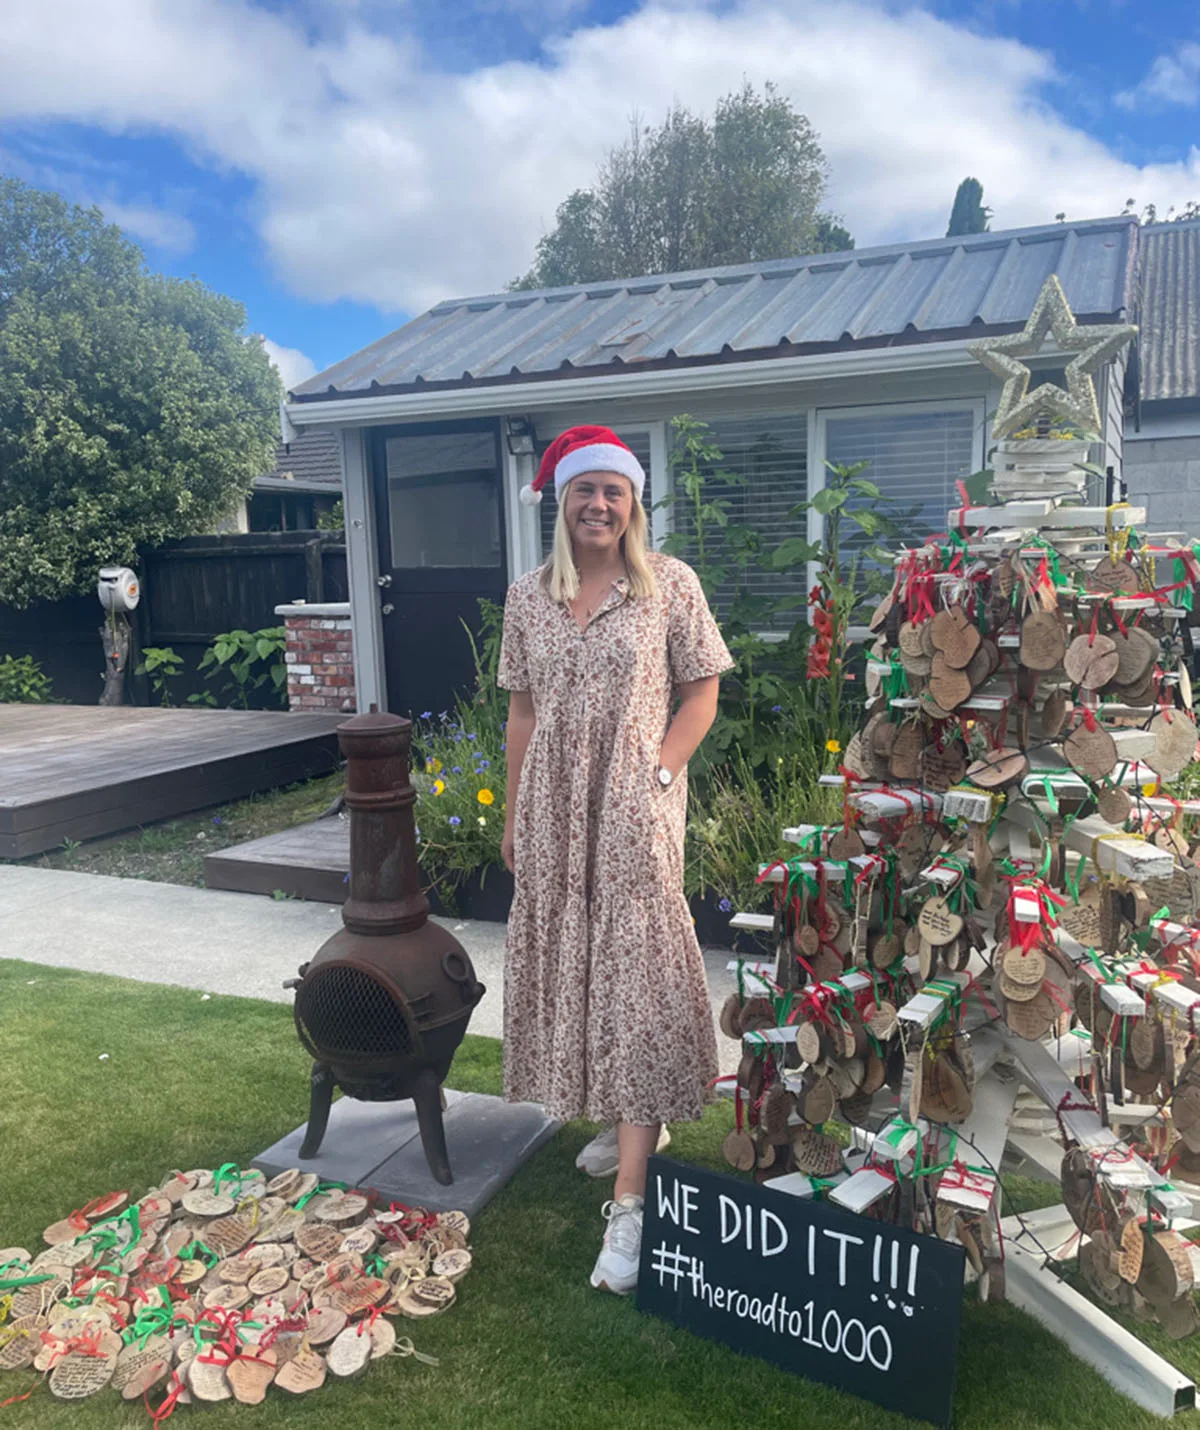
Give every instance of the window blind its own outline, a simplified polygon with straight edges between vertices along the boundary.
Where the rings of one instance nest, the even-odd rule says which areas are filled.
[[[625,433],[615,428],[617,433],[638,459],[647,475],[642,497],[643,505],[649,518],[655,497],[653,493],[650,453],[650,439],[649,432]],[[542,559],[548,558],[551,552],[557,511],[557,504],[551,484],[539,507]]]
[[[946,528],[946,511],[961,504],[954,483],[974,471],[974,435],[977,418],[973,410],[960,410],[829,416],[826,420],[826,461],[842,466],[865,461],[869,464],[860,475],[880,488],[883,498],[881,504],[857,499],[848,504],[875,506],[898,525],[898,538],[879,537],[882,545],[897,541],[909,545]],[[849,550],[866,545],[869,539],[852,526],[846,542]]]
[[[770,554],[785,538],[806,536],[806,515],[791,513],[807,494],[807,423],[804,415],[779,414],[749,418],[722,418],[709,421],[709,438],[724,455],[715,468],[733,473],[740,481],[733,483],[707,482],[704,491],[705,500],[727,499],[729,523],[749,527],[759,535],[762,555],[750,567],[744,590],[751,595],[775,600],[787,596],[803,597],[807,590],[807,570],[802,566],[780,573],[770,567]],[[761,629],[788,630],[797,618],[797,610],[779,612],[761,623]],[[672,516],[677,530],[689,532],[690,513],[678,488]],[[717,591],[714,603],[719,614],[726,614],[735,593],[732,583],[727,583]],[[682,558],[695,562],[696,546],[691,540]],[[718,542],[721,538],[720,528],[714,528]]]

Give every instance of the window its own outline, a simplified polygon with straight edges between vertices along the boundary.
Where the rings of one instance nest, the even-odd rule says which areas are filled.
[[[617,433],[638,459],[647,475],[642,500],[649,519],[653,500],[650,448],[650,438],[647,432],[622,432],[618,429]],[[557,511],[557,504],[551,483],[540,504],[539,513],[542,559],[548,558],[552,549]]]
[[[390,438],[386,446],[392,562],[394,569],[498,567],[502,565],[499,474],[495,438],[492,432],[469,432],[443,435]]]
[[[784,597],[803,598],[807,591],[807,569],[802,565],[779,573],[769,566],[769,553],[788,537],[807,537],[806,514],[792,512],[807,495],[807,422],[804,413],[730,419],[720,418],[708,422],[710,439],[724,454],[720,466],[740,479],[735,483],[705,485],[705,499],[729,501],[729,523],[750,528],[760,536],[764,558],[751,564],[746,588],[750,595],[777,600]],[[762,622],[761,628],[786,630],[795,622],[797,610],[785,610]],[[727,614],[734,593],[731,583],[718,590],[714,601],[719,615]],[[677,530],[689,530],[689,514],[682,499],[674,505],[673,518]],[[681,554],[691,562],[697,558],[692,544]]]
[[[884,499],[879,509],[898,523],[899,541],[910,545],[934,533],[945,531],[948,510],[961,504],[954,483],[975,470],[975,435],[983,415],[973,408],[943,410],[898,408],[890,410],[851,409],[824,415],[826,461],[842,466],[867,461],[862,477],[879,487]],[[848,549],[867,544],[858,528],[850,528]],[[889,539],[881,537],[881,544],[890,545]]]

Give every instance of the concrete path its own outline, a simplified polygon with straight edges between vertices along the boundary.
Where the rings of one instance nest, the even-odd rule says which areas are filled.
[[[0,926],[4,931],[3,956],[40,963],[187,987],[211,993],[235,995],[291,1003],[292,993],[281,987],[341,924],[340,908],[321,904],[65,871],[6,865],[0,867]],[[488,991],[471,1020],[471,1033],[500,1037],[503,1023],[502,989],[505,924],[439,919],[460,938]],[[736,980],[725,969],[727,951],[705,953],[714,1016]],[[717,1033],[723,1071],[736,1066],[737,1044]]]

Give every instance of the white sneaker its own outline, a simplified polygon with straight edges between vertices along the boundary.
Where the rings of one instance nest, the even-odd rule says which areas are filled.
[[[622,1295],[631,1293],[637,1286],[643,1218],[643,1198],[626,1193],[618,1202],[608,1201],[601,1212],[607,1221],[602,1248],[590,1277],[590,1286]]]
[[[614,1125],[603,1130],[582,1149],[575,1162],[576,1167],[591,1177],[599,1179],[616,1176],[619,1165],[618,1137],[617,1129]],[[661,1153],[670,1145],[671,1138],[667,1127],[663,1124],[656,1146],[656,1152]]]

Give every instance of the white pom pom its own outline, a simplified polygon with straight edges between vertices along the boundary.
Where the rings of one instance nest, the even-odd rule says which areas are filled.
[[[537,506],[543,501],[543,495],[540,490],[536,490],[530,485],[526,485],[520,489],[519,498],[522,503],[528,506]]]

